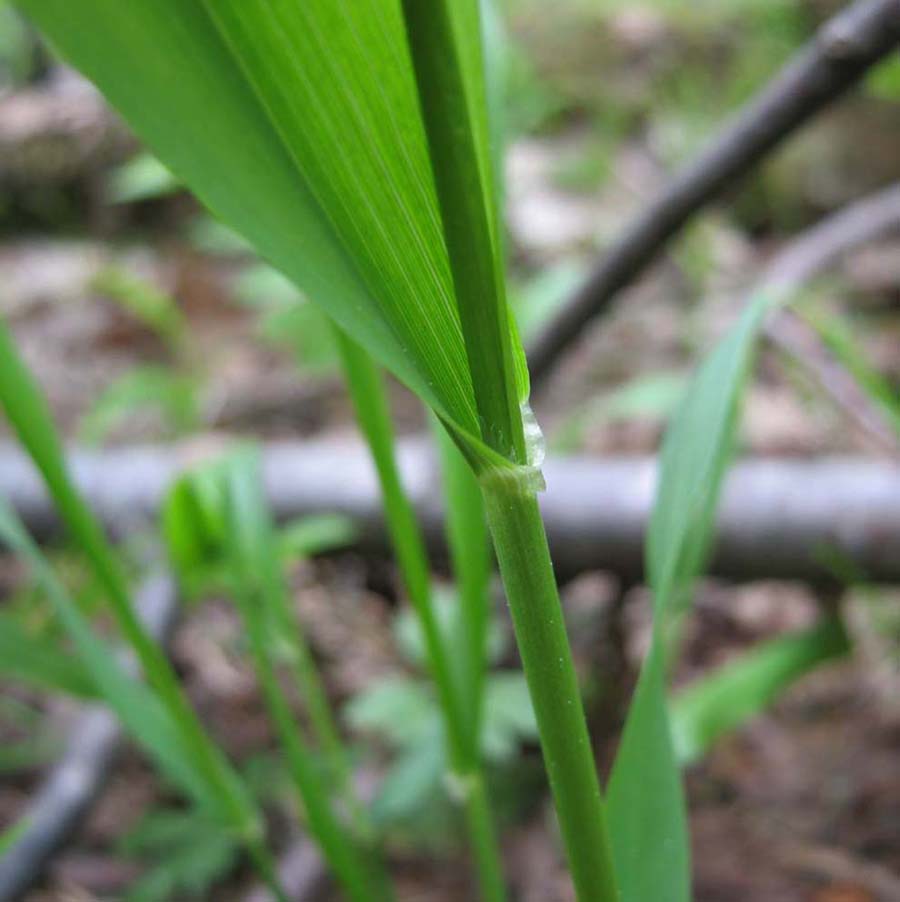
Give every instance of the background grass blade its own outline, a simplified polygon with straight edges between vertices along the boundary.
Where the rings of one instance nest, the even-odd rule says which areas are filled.
[[[725,470],[731,457],[740,403],[750,369],[761,322],[771,303],[766,295],[753,300],[738,323],[705,361],[692,380],[683,401],[664,439],[656,499],[647,541],[646,565],[653,594],[654,620],[652,641],[629,712],[608,787],[608,809],[614,854],[623,902],[686,902],[690,897],[690,860],[686,809],[679,768],[672,740],[666,700],[667,647],[673,619],[686,602],[708,554],[717,503]]]
[[[192,757],[185,748],[176,726],[159,701],[149,689],[127,674],[108,645],[97,636],[24,529],[5,499],[0,499],[0,538],[25,561],[46,595],[54,611],[70,636],[80,661],[97,692],[115,712],[129,732],[173,782],[201,805],[223,814],[202,770],[191,765]]]
[[[126,577],[120,562],[96,519],[74,486],[68,474],[61,445],[47,403],[20,357],[4,323],[0,320],[0,401],[14,430],[41,474],[67,528],[84,555],[104,593],[124,637],[135,653],[144,675],[177,731],[179,749],[203,775],[222,812],[226,812],[230,827],[242,840],[268,882],[273,883],[274,872],[267,852],[260,842],[262,829],[260,817],[242,782],[220,750],[211,741],[184,695],[169,661],[141,624],[132,605]]]
[[[248,633],[251,651],[267,704],[277,728],[311,828],[349,896],[359,902],[393,898],[384,870],[367,861],[360,843],[372,840],[362,821],[361,808],[354,798],[347,757],[341,743],[328,702],[306,642],[287,608],[287,598],[280,571],[274,530],[265,505],[257,453],[245,448],[224,461],[222,476],[225,548],[235,581],[235,597]],[[277,676],[272,645],[277,636],[287,647],[293,671],[309,709],[312,723],[340,795],[351,803],[357,827],[365,832],[355,838],[337,819],[316,762],[305,743]]]
[[[14,847],[22,836],[27,830],[29,825],[28,821],[23,819],[4,829],[0,836],[0,857],[6,854],[8,850]]]
[[[450,640],[453,657],[456,662],[459,682],[469,716],[470,741],[477,747],[483,701],[490,611],[489,585],[492,560],[481,493],[474,475],[452,438],[438,421],[432,420],[433,431],[439,451],[446,509],[446,535],[451,554],[458,599]]]
[[[447,753],[452,772],[451,777],[464,804],[469,832],[479,869],[480,887],[485,898],[497,902],[505,897],[500,858],[481,771],[480,752],[474,732],[458,670],[453,667],[434,603],[425,544],[414,510],[401,482],[395,454],[393,431],[383,380],[375,364],[362,348],[337,329],[336,339],[358,421],[370,450],[378,476],[389,532],[405,586],[422,631],[428,668],[436,686],[446,733]]]
[[[289,613],[276,534],[264,501],[258,456],[251,448],[242,448],[181,478],[171,489],[164,516],[171,551],[184,577],[206,564],[222,562],[230,577],[229,586],[245,627],[253,662],[269,712],[275,724],[303,810],[329,864],[350,897],[356,900],[391,898],[384,874],[363,857],[360,843],[371,839],[363,829],[355,837],[337,817],[323,779],[323,769],[303,736],[279,680],[276,663],[287,659],[309,710],[312,725],[325,756],[326,768],[344,799],[352,792],[347,757],[340,740],[327,699],[299,625]],[[361,807],[352,799],[352,810],[360,828]]]
[[[0,612],[0,673],[13,680],[18,680],[38,687],[87,699],[96,697],[97,691],[93,682],[76,658],[62,649],[57,641],[44,636],[35,636],[22,625],[19,617]]]
[[[494,820],[482,767],[482,716],[486,698],[487,641],[490,622],[489,586],[491,567],[491,557],[484,509],[480,489],[472,471],[458,447],[440,422],[432,418],[432,425],[440,455],[446,508],[447,538],[450,549],[458,598],[448,645],[452,658],[456,663],[456,674],[467,717],[467,742],[473,773],[469,778],[468,798],[465,809],[469,831],[478,863],[482,892],[486,899],[501,900],[505,897],[505,885]]]
[[[701,758],[718,738],[731,731],[756,714],[765,710],[780,693],[819,665],[847,655],[852,647],[840,616],[828,617],[812,628],[776,638],[763,643],[682,690],[669,701],[670,716],[676,755],[681,764],[689,764]]]

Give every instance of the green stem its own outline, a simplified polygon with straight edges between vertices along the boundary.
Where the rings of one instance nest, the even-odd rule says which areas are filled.
[[[429,566],[423,538],[411,503],[402,485],[396,460],[392,427],[385,389],[380,372],[365,351],[338,330],[338,340],[349,388],[359,423],[370,449],[381,487],[388,529],[407,591],[422,628],[429,665],[437,688],[446,723],[451,748],[466,749],[465,719],[431,596]]]
[[[537,719],[543,753],[576,892],[580,902],[617,902],[618,896],[597,773],[543,525],[536,497],[511,484],[498,482],[483,487],[487,515],[511,612],[520,653]]]
[[[465,817],[475,859],[482,899],[486,902],[502,902],[506,897],[505,883],[495,823],[481,767],[469,777],[465,802]]]
[[[186,698],[169,661],[141,624],[132,605],[126,573],[96,519],[69,477],[61,444],[46,400],[20,356],[4,323],[0,320],[0,400],[18,437],[41,474],[65,525],[86,558],[110,605],[118,626],[135,653],[145,676],[171,715],[195,762],[214,790],[232,827],[248,847],[257,842],[262,825],[259,814],[240,780],[219,748],[213,744]]]
[[[367,843],[374,841],[374,832],[364,807],[357,796],[353,783],[349,755],[341,739],[330,704],[304,633],[296,618],[288,616],[285,623],[287,630],[284,634],[289,645],[290,664],[292,672],[306,703],[314,735],[326,757],[360,840]]]
[[[310,752],[277,676],[276,661],[286,655],[309,708],[312,724],[343,794],[349,796],[352,789],[348,761],[322,684],[300,626],[291,612],[273,524],[265,499],[257,450],[248,448],[227,458],[222,473],[224,497],[224,548],[235,586],[234,596],[249,638],[250,648],[265,700],[284,748],[299,799],[306,812],[312,834],[318,839],[327,861],[353,900],[393,898],[386,876],[369,843],[372,831],[361,831],[361,836],[353,836],[333,809],[327,781],[322,779],[315,756]],[[362,808],[352,798],[351,813],[361,817]]]
[[[255,840],[246,844],[247,853],[263,883],[268,887],[276,902],[290,902],[280,882],[276,862],[264,842]]]
[[[450,639],[468,715],[469,740],[477,753],[479,746],[480,726],[483,703],[487,636],[490,618],[489,598],[488,594],[491,565],[490,547],[480,488],[472,470],[446,429],[436,417],[432,417],[432,429],[440,453],[446,511],[446,533],[459,598]]]
[[[365,351],[339,330],[334,328],[358,422],[368,443],[380,482],[388,529],[408,595],[421,625],[431,675],[436,687],[445,725],[450,763],[454,777],[462,790],[470,841],[475,851],[482,896],[488,902],[501,902],[504,898],[501,857],[482,793],[471,791],[471,786],[482,784],[479,750],[473,739],[461,694],[445,645],[432,601],[428,560],[424,542],[414,510],[402,485],[395,455],[393,431],[385,389],[379,370]]]
[[[310,828],[321,846],[330,865],[351,898],[359,902],[370,902],[374,898],[384,898],[373,894],[369,870],[356,853],[355,843],[349,840],[333,812],[316,768],[316,762],[305,746],[289,705],[280,687],[268,649],[268,634],[259,618],[248,612],[246,606],[261,603],[261,599],[250,596],[243,599],[244,616],[256,669],[267,705],[278,730],[301,801],[305,809]]]

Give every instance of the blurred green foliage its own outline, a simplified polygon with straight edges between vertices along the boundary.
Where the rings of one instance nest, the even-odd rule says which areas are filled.
[[[123,854],[144,864],[146,869],[124,895],[125,902],[167,902],[174,899],[193,900],[208,899],[212,885],[235,867],[240,851],[239,843],[201,810],[196,808],[173,809],[153,808],[144,815],[136,827],[127,833],[120,842],[120,849]]]

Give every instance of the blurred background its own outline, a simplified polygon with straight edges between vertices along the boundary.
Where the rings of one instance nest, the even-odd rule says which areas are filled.
[[[139,143],[89,84],[59,62],[10,5],[0,0],[0,306],[69,440],[95,449],[171,442],[180,460],[192,460],[237,434],[264,440],[355,439],[352,415],[326,325],[308,301],[205,212]],[[533,336],[626,224],[842,3],[831,0],[501,0],[497,9],[506,38],[506,208],[511,296],[525,337]],[[842,598],[855,642],[853,657],[808,676],[688,771],[698,902],[864,902],[900,899],[900,595],[836,565],[826,587],[786,581],[704,582],[698,592],[676,685],[762,641],[813,624],[821,606]],[[665,255],[586,331],[534,400],[551,455],[631,456],[653,454],[693,365],[735,319],[766,263],[802,230],[867,193],[900,180],[900,58],[896,53],[687,227]],[[388,557],[338,547],[292,568],[295,597],[330,688],[353,732],[381,751],[378,765],[399,786],[383,814],[402,854],[405,899],[461,900],[457,841],[439,802],[442,788],[423,733],[396,729],[429,717],[415,636],[398,606],[397,580]],[[835,455],[897,462],[900,376],[900,236],[894,234],[855,250],[805,291],[799,306],[850,369],[863,369],[876,425],[868,427],[815,380],[803,360],[767,343],[762,349],[740,427],[740,454],[812,459]],[[127,753],[110,774],[98,803],[27,900],[244,899],[252,880],[228,850],[202,845],[202,829],[181,816],[140,755]],[[224,744],[267,793],[278,792],[269,732],[232,607],[213,598],[190,608],[171,651],[196,704]],[[541,782],[535,733],[521,682],[497,679],[492,721],[498,800],[510,828],[505,850],[523,901],[566,899]],[[584,570],[563,587],[580,667],[585,674],[602,767],[616,734],[614,686],[626,685],[648,641],[648,602],[639,583],[614,568]],[[78,708],[73,701],[10,683],[0,695],[0,827],[11,823],[60,751]],[[10,557],[0,557],[0,612],[38,637],[58,629],[47,605]],[[100,601],[76,557],[61,544],[52,552],[88,612]],[[391,385],[398,432],[413,436],[426,426],[421,408],[401,386]],[[499,602],[493,660],[508,667],[516,659]],[[1,454],[11,454],[7,427],[0,422]]]

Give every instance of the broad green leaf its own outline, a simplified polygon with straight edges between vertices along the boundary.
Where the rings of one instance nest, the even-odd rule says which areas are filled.
[[[59,691],[84,698],[96,697],[95,685],[84,669],[74,657],[63,650],[56,641],[47,637],[35,635],[23,626],[18,617],[5,613],[0,613],[0,672],[7,678],[18,680],[46,689]]]
[[[766,294],[753,299],[738,323],[703,363],[693,379],[664,440],[656,499],[648,534],[646,564],[653,595],[654,621],[651,647],[639,679],[609,783],[608,810],[614,859],[623,902],[686,902],[690,897],[690,860],[686,808],[667,710],[666,653],[672,618],[684,604],[708,554],[721,482],[732,452],[739,409],[761,323],[772,302]]]
[[[682,690],[670,700],[670,718],[676,754],[682,764],[691,763],[701,758],[716,740],[767,708],[788,687],[821,664],[846,655],[851,649],[850,641],[841,619],[835,615],[808,629],[768,640]]]
[[[309,5],[286,0],[104,0],[23,0],[22,6],[70,60],[96,82],[158,156],[200,199],[328,312],[346,332],[409,385],[454,428],[476,464],[504,466],[494,433],[515,430],[515,423],[480,422],[473,381],[494,359],[492,383],[477,390],[501,398],[508,409],[514,357],[506,310],[496,283],[499,261],[478,270],[493,279],[466,296],[466,313],[485,318],[465,340],[444,234],[445,218],[438,202],[404,16],[399,0],[325,0]],[[447,52],[465,89],[463,117],[456,121],[471,152],[459,177],[477,188],[490,243],[478,254],[497,257],[498,247],[482,77],[480,25],[476,3],[452,4]]]

